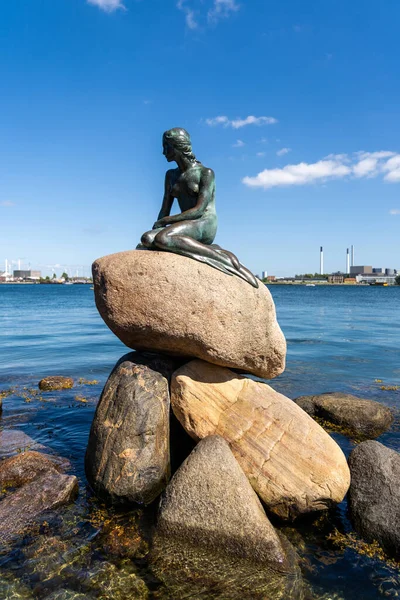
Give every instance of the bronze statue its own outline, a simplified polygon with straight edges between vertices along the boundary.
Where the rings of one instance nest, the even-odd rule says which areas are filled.
[[[213,171],[197,160],[192,151],[191,141],[188,132],[181,128],[174,128],[163,133],[163,153],[168,162],[175,161],[179,167],[167,171],[165,179],[165,189],[162,207],[152,230],[143,234],[138,249],[162,250],[179,254],[205,263],[227,274],[240,277],[257,288],[258,282],[252,273],[241,264],[235,255],[213,243],[217,229],[217,218],[215,204],[215,176]],[[181,210],[180,214],[169,216],[175,197]]]

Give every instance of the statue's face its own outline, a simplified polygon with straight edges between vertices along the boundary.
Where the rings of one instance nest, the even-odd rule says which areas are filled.
[[[163,144],[163,154],[169,163],[175,160],[175,154],[176,154],[174,149],[168,142],[164,141]]]

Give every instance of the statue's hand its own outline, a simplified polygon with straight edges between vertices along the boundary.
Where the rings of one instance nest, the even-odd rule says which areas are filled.
[[[152,228],[153,230],[161,228],[164,226],[161,222],[162,221],[156,221],[153,226]]]
[[[152,229],[154,230],[155,229],[162,228],[168,225],[169,224],[168,217],[165,217],[160,219],[155,222]]]

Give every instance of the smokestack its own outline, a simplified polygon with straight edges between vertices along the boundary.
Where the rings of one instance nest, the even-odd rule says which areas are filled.
[[[8,262],[6,258],[5,260],[5,276],[9,275],[8,274]]]
[[[350,272],[350,259],[349,250],[347,247],[346,258],[346,274],[349,274]]]
[[[354,266],[354,245],[351,245],[351,266]]]
[[[324,273],[324,269],[323,252],[323,248],[321,245],[320,250],[320,273],[321,275]]]

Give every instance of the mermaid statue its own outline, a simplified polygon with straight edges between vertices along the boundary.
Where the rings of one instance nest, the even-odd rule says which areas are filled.
[[[151,230],[144,233],[137,248],[173,252],[200,261],[229,275],[235,275],[250,283],[253,287],[258,288],[258,282],[252,273],[242,265],[234,254],[213,243],[216,235],[217,227],[217,218],[215,204],[215,176],[213,170],[204,166],[193,154],[190,136],[187,131],[181,128],[174,128],[163,133],[163,153],[168,162],[176,161],[178,167],[166,172],[164,197],[159,215]],[[178,201],[181,213],[169,216],[175,197]]]

